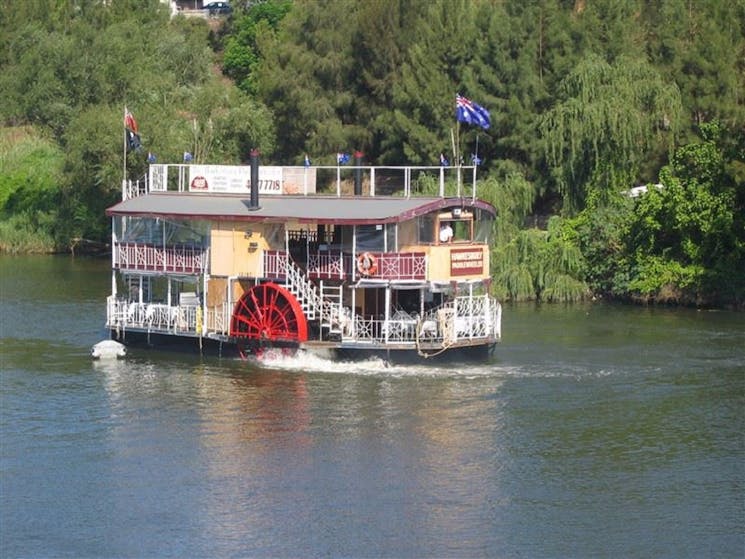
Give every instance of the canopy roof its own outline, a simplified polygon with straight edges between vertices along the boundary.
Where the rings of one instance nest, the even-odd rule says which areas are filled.
[[[369,197],[291,196],[264,196],[259,199],[259,209],[250,207],[250,200],[244,195],[226,195],[166,192],[162,193],[151,193],[123,201],[107,209],[107,216],[130,216],[222,221],[272,222],[291,221],[330,224],[374,224],[403,222],[431,212],[454,207],[482,209],[495,216],[495,208],[486,202],[467,198],[415,197],[408,198],[383,196]]]

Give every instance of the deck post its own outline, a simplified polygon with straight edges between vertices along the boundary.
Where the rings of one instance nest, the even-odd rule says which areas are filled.
[[[111,243],[112,251],[112,296],[116,297],[117,293],[116,278],[116,265],[118,246],[116,242],[116,237],[115,218],[112,218],[112,239]]]
[[[472,185],[472,201],[476,201],[476,184],[477,170],[477,166],[474,162],[473,172]]]
[[[357,253],[356,242],[356,225],[353,225],[352,254],[352,262],[351,266],[352,270],[352,281],[356,281],[356,265],[355,265]]]
[[[207,298],[208,278],[208,274],[206,270],[204,270],[202,278],[203,278],[202,297],[202,315],[203,319],[201,325],[201,330],[197,333],[201,336],[207,333]]]
[[[385,289],[385,307],[383,328],[384,330],[384,338],[386,345],[389,340],[389,325],[390,313],[391,293],[391,289],[389,285]]]

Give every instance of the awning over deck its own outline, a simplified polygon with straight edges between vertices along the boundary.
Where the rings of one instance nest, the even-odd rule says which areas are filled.
[[[403,222],[434,211],[452,207],[478,208],[496,216],[495,208],[484,201],[466,198],[417,197],[413,198],[391,197],[273,196],[265,196],[260,199],[258,209],[250,209],[248,197],[240,195],[224,195],[168,192],[164,193],[152,193],[123,201],[106,210],[107,216],[161,217],[179,219],[201,219],[213,221],[222,220],[260,222],[294,221],[327,224],[377,224]]]

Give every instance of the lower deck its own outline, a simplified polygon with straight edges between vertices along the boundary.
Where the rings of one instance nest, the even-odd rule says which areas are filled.
[[[307,349],[329,349],[353,352],[380,351],[405,351],[417,353],[423,357],[453,349],[493,345],[500,340],[501,307],[497,301],[485,294],[460,296],[420,314],[398,309],[386,316],[375,318],[356,315],[348,308],[340,305],[308,322],[308,339],[265,339],[238,335],[231,327],[235,310],[229,303],[204,310],[195,300],[187,304],[147,303],[110,296],[107,301],[107,326],[115,338],[125,341],[134,334],[148,338],[170,338],[171,342],[191,339],[200,344],[206,340],[223,345],[249,348],[287,345]]]

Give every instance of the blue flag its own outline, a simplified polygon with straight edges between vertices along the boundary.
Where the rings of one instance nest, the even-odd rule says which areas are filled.
[[[351,156],[347,153],[337,153],[337,161],[339,165],[344,165],[348,163]]]
[[[304,165],[306,168],[311,166],[311,161],[308,155],[306,153],[304,160]]]
[[[448,160],[442,152],[440,155],[440,165],[444,167],[445,167],[449,166],[449,162]]]
[[[190,152],[186,151],[188,152],[184,152],[183,157],[183,161],[185,162],[189,162],[193,160],[193,156]]]
[[[471,159],[472,163],[476,166],[479,166],[482,162],[482,161],[478,156],[477,154],[471,154]]]
[[[148,152],[148,156],[147,159],[148,163],[153,164],[157,162],[157,158],[152,152]]]
[[[490,115],[488,110],[458,94],[456,97],[456,120],[470,124],[475,124],[485,129],[490,128]]]

